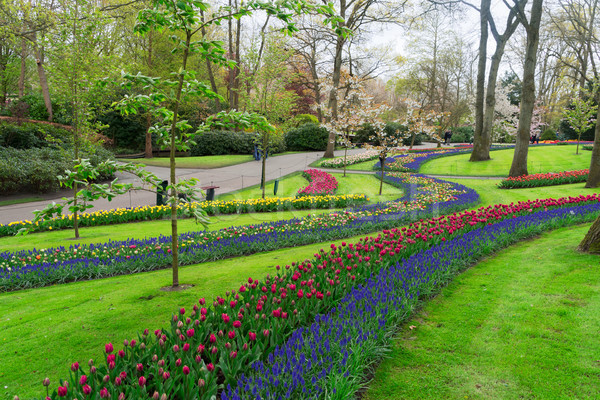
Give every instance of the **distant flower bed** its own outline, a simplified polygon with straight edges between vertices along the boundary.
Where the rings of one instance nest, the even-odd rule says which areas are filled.
[[[441,181],[431,178],[400,174],[386,176],[387,182],[403,189],[405,193],[403,197],[395,201],[367,205],[343,212],[309,216],[263,224],[232,227],[213,231],[190,232],[180,235],[179,263],[186,265],[258,252],[343,238],[388,228],[400,223],[422,218],[434,212],[451,212],[474,204],[479,200],[476,192],[461,185]],[[78,243],[67,247],[39,249],[0,253],[0,291],[15,290],[52,284],[154,270],[168,266],[171,258],[171,236],[161,236],[152,238],[132,239],[87,245]]]
[[[337,191],[338,183],[335,177],[323,171],[315,169],[311,169],[303,171],[303,175],[310,181],[309,185],[299,190],[296,196],[300,198],[307,196],[316,196],[333,195]]]
[[[147,328],[135,340],[124,340],[123,346],[106,343],[102,359],[89,362],[87,367],[73,362],[68,386],[62,382],[50,398],[144,398],[151,397],[212,399],[219,395],[224,399],[318,398],[327,391],[339,388],[332,377],[354,379],[347,367],[350,356],[356,366],[366,365],[354,357],[361,357],[358,350],[371,343],[380,344],[394,323],[408,315],[421,296],[448,281],[462,265],[456,262],[516,239],[515,231],[531,234],[537,227],[562,218],[569,222],[581,218],[592,218],[599,210],[597,194],[570,198],[536,200],[507,205],[499,205],[418,221],[399,229],[387,230],[375,237],[366,237],[353,244],[331,245],[315,254],[314,258],[280,268],[263,280],[250,278],[210,302],[203,298],[190,308],[180,308],[173,316],[168,327],[151,332]],[[503,220],[508,228],[505,233],[493,228],[502,227]],[[591,205],[582,212],[574,205]]]
[[[345,208],[358,206],[367,202],[369,198],[362,194],[353,194],[351,195],[330,195],[315,197],[308,196],[299,198],[277,198],[234,200],[224,200],[206,201],[196,204],[205,210],[209,215],[281,211],[312,209]],[[170,206],[140,206],[140,207],[109,210],[102,210],[94,212],[79,214],[79,226],[99,226],[132,222],[166,219],[170,217]],[[34,225],[29,221],[18,221],[4,225],[0,224],[0,237],[14,235],[22,228],[29,228],[36,232],[73,228],[73,222],[72,215],[61,215],[63,216],[47,220]],[[178,211],[179,217],[183,216],[181,207]]]
[[[510,177],[501,181],[497,186],[501,189],[508,189],[519,188],[538,187],[556,185],[585,182],[588,178],[589,170],[585,168],[584,170],[568,171],[557,173],[545,173],[526,175],[518,177]]]
[[[346,161],[346,166],[351,165],[367,161],[376,160],[379,156],[379,152],[377,151],[370,150],[365,152],[358,154],[347,156]],[[325,159],[320,162],[319,167],[326,168],[344,168],[344,157],[337,157],[332,159]]]

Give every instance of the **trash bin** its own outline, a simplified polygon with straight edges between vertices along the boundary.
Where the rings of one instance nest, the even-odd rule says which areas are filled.
[[[164,180],[157,186],[156,199],[156,205],[159,206],[166,205],[166,201],[167,191],[166,189],[168,185],[168,181]]]
[[[273,192],[276,197],[278,189],[279,183],[279,179],[275,179],[274,184],[274,190]]]
[[[213,201],[214,199],[215,193],[215,189],[220,187],[216,186],[204,186],[206,187],[201,187],[201,189],[206,191],[206,201]]]

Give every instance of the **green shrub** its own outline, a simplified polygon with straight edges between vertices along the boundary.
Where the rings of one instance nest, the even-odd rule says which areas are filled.
[[[28,109],[26,118],[37,120],[44,121],[48,120],[49,115],[47,110],[45,104],[43,97],[40,93],[34,93],[23,96],[18,100],[28,105]]]
[[[57,143],[62,143],[67,144],[71,142],[71,132],[67,130],[47,124],[37,123],[27,123],[19,124],[1,121],[0,124],[0,146],[7,147],[11,147],[21,149],[38,148],[47,147]]]
[[[323,151],[326,149],[328,141],[328,132],[325,128],[313,123],[309,123],[288,131],[285,135],[285,144],[288,150],[297,151],[312,150],[319,151]]]
[[[557,138],[556,132],[552,129],[549,128],[545,130],[544,131],[540,137],[540,140],[556,140]]]
[[[44,193],[58,190],[60,186],[57,176],[63,174],[65,170],[73,168],[73,152],[51,148],[16,149],[0,147],[0,193],[9,194],[17,192]],[[84,153],[81,157],[90,159],[91,165],[96,165],[101,161],[112,158],[112,153],[98,147],[94,153]],[[113,178],[110,176],[100,176],[98,180]]]
[[[583,150],[592,151],[593,149],[593,145],[583,145],[582,148]]]
[[[131,117],[125,117],[113,111],[110,111],[98,117],[98,120],[104,125],[109,125],[101,132],[113,141],[113,146],[117,147],[133,149],[140,151],[144,149],[145,145],[145,141],[146,127],[141,123],[139,118]]]
[[[371,139],[375,134],[373,127],[367,124],[357,131],[352,140],[353,143],[369,143],[378,146],[380,142],[376,139]],[[393,122],[387,122],[385,128],[385,135],[396,136],[399,140],[402,136],[405,136],[407,131],[407,127],[399,123]],[[415,137],[414,144],[419,145],[421,144],[426,135],[417,134]],[[413,138],[409,137],[402,137],[402,145],[410,145]]]
[[[474,131],[473,127],[466,126],[464,127],[456,127],[451,129],[452,133],[452,136],[450,140],[451,143],[472,143],[473,141]]]
[[[311,114],[299,114],[294,117],[294,118],[293,122],[295,127],[297,127],[310,123],[315,124],[319,124],[318,118],[315,116]]]
[[[254,134],[245,132],[221,131],[213,131],[211,132],[206,132],[196,136],[195,140],[196,145],[192,146],[190,152],[192,156],[220,155],[233,154],[252,154],[254,149]]]

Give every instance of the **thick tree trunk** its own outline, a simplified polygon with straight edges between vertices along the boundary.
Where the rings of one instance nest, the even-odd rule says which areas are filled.
[[[44,61],[43,57],[44,57],[43,49],[40,49],[36,43],[35,48],[35,52],[38,74],[44,100],[45,105],[49,116],[47,120],[51,122],[53,119],[53,110],[50,95],[48,83],[44,67],[43,65]]]
[[[489,144],[484,143],[483,132],[484,106],[485,76],[487,57],[488,25],[488,20],[491,0],[481,0],[480,17],[480,35],[478,67],[476,91],[476,97],[475,128],[473,144],[473,149],[471,154],[470,161],[483,161],[489,159]]]
[[[579,245],[578,248],[579,251],[590,253],[600,253],[600,216],[593,224]]]
[[[592,153],[591,161],[589,171],[588,179],[585,186],[587,188],[596,188],[600,186],[600,108],[599,106],[596,121],[594,143]],[[597,99],[600,101],[600,98]]]
[[[330,93],[328,106],[331,110],[331,118],[335,120],[337,119],[337,106],[338,102],[337,97],[337,89],[338,91],[341,76],[342,56],[342,52],[345,40],[342,36],[338,36],[336,44],[336,49],[332,79],[332,88]],[[326,158],[334,158],[335,142],[335,132],[329,132],[329,138],[326,150],[323,157]]]
[[[535,100],[535,70],[537,58],[537,52],[539,41],[539,30],[542,12],[543,0],[534,0],[532,6],[530,20],[527,29],[527,42],[524,67],[524,71],[522,83],[522,92],[519,121],[517,133],[517,140],[509,176],[516,177],[528,174],[527,165],[527,159],[530,136],[530,129]]]

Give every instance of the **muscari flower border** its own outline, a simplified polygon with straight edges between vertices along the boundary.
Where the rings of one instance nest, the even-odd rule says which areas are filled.
[[[180,249],[179,262],[182,266],[288,247],[304,245],[339,239],[390,228],[400,224],[467,208],[478,203],[479,197],[475,191],[465,186],[415,174],[401,176],[384,175],[384,181],[404,190],[404,196],[392,202],[383,202],[355,208],[347,212],[371,212],[368,216],[359,218],[337,225],[332,225],[299,231],[305,218],[299,218],[255,225],[253,229],[266,228],[267,232],[208,241],[200,240],[205,236],[206,231],[184,233],[180,235],[180,243],[192,243]],[[154,251],[142,254],[117,255],[108,259],[102,259],[98,256],[76,258],[57,262],[29,263],[11,271],[6,269],[0,270],[0,292],[24,289],[28,288],[142,272],[168,268],[171,260],[169,246],[171,242],[170,236],[162,235],[154,238],[134,239],[87,245],[73,244],[67,250],[63,247],[46,249],[42,252],[50,255],[57,251],[81,252],[108,249],[152,247]],[[412,176],[425,179],[438,184],[451,185],[452,189],[464,193],[456,195],[454,200],[438,203],[430,203],[425,208],[408,212],[400,211],[383,214],[377,213],[393,203],[409,204],[429,195],[428,186],[408,183],[404,180]],[[35,249],[16,252],[0,252],[0,260],[35,258],[41,251]],[[221,231],[243,231],[243,227],[231,227]]]
[[[379,252],[379,261],[372,264],[365,258],[367,270],[371,269],[371,277],[363,275],[354,287],[343,286],[342,299],[333,303],[336,308],[319,315],[323,308],[309,308],[314,315],[304,322],[316,321],[307,327],[306,323],[291,334],[275,335],[276,330],[271,326],[273,335],[264,338],[277,346],[273,351],[258,355],[253,350],[270,350],[258,345],[256,334],[249,333],[251,343],[257,343],[236,358],[251,364],[251,369],[239,365],[234,374],[239,377],[237,386],[229,382],[221,399],[251,398],[256,399],[302,398],[347,398],[360,387],[364,366],[381,356],[393,327],[408,316],[416,304],[448,281],[468,263],[522,238],[534,235],[542,231],[593,219],[600,211],[598,198],[584,197],[530,202],[514,206],[495,206],[473,211],[413,224],[424,235],[413,236],[418,242],[408,240],[403,243],[417,244],[403,253],[397,247],[406,231],[394,230],[356,244],[369,252]],[[115,357],[112,345],[107,345],[107,363],[113,367],[91,366],[89,376],[81,377],[85,374],[77,362],[72,365],[71,385],[60,387],[50,398],[90,391],[103,397],[138,398],[150,396],[148,385],[156,390],[152,398],[158,398],[160,390],[164,398],[191,399],[209,399],[217,393],[216,364],[208,363],[204,346],[199,346],[195,364],[194,352],[186,353],[204,339],[202,332],[187,328],[194,325],[189,317],[183,324],[185,309],[173,316],[171,331],[155,331],[156,341],[148,340],[148,330],[141,334],[139,347],[132,342]],[[427,229],[432,223],[434,235],[440,227],[453,237],[427,243]],[[230,374],[239,349],[218,362],[222,372]],[[332,246],[331,257],[353,255],[353,245],[339,247]],[[454,224],[447,225],[453,219],[461,222],[457,236],[452,234]],[[220,306],[227,308],[223,298],[209,314],[218,314]],[[395,234],[401,238],[397,243],[385,240]],[[283,274],[289,279],[293,271],[292,282],[298,272],[294,270]],[[593,202],[572,208],[567,203]],[[315,254],[314,267],[322,260]],[[88,378],[93,387],[83,385]],[[274,313],[274,320],[282,318]],[[434,226],[444,218],[442,225]],[[206,316],[204,308],[199,314]],[[198,308],[194,307],[192,319]],[[258,357],[258,362],[248,362]],[[160,379],[167,372],[164,382]]]
[[[352,398],[364,385],[364,379],[371,366],[385,355],[390,347],[390,339],[396,331],[399,324],[407,320],[418,305],[437,292],[467,267],[484,257],[519,241],[553,229],[594,220],[600,213],[600,203],[543,211],[502,221],[479,228],[420,252],[394,264],[386,266],[373,274],[364,285],[355,286],[328,314],[317,315],[310,326],[297,329],[263,361],[254,362],[247,373],[242,375],[235,386],[229,385],[221,395],[222,400],[256,399],[261,400],[297,398],[308,399],[330,398],[343,399]]]

